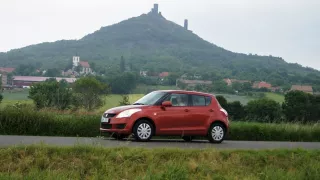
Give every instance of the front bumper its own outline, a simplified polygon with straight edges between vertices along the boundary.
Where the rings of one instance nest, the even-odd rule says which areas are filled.
[[[128,118],[111,118],[109,123],[104,122],[100,122],[100,132],[112,133],[125,134],[130,134],[131,132],[131,126],[129,122],[130,119]]]

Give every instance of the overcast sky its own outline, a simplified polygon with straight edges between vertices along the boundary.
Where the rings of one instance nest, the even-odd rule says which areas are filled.
[[[107,26],[150,11],[154,3],[159,3],[159,9],[165,18],[181,25],[186,17],[189,21],[189,29],[206,40],[231,51],[245,53],[283,57],[288,62],[294,62],[320,70],[320,0],[0,0],[0,52],[5,52],[9,50],[43,42],[50,42],[63,39],[78,39],[97,30],[103,26]]]

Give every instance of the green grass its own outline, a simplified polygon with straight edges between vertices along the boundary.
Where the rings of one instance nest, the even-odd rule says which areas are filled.
[[[284,95],[274,93],[268,92],[269,93],[265,93],[267,99],[268,98],[278,102],[278,103],[282,103],[286,100],[285,99]]]
[[[229,102],[240,101],[242,105],[243,104],[246,105],[249,101],[254,100],[257,98],[247,96],[243,96],[228,94],[215,94],[216,96],[220,95],[224,96],[227,100]]]
[[[141,180],[156,180],[177,179],[181,180],[206,179],[248,179],[283,180],[281,179],[299,180],[303,179],[310,180],[317,180],[320,176],[320,150],[263,150],[259,151],[251,150],[226,150],[220,151],[212,149],[198,150],[162,149],[122,148],[103,148],[100,146],[93,146],[57,147],[41,145],[25,146],[4,148],[0,149],[0,179],[33,179],[105,179],[120,180],[124,179]]]

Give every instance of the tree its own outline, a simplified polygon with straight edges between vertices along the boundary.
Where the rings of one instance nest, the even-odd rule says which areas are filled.
[[[273,122],[276,120],[281,119],[281,108],[280,104],[273,100],[264,98],[263,99],[253,100],[249,102],[245,108],[247,113],[247,117],[249,120],[261,122]]]
[[[61,71],[60,70],[56,68],[51,68],[53,69],[48,69],[45,74],[46,77],[59,77],[61,75]]]
[[[81,106],[88,110],[92,110],[96,108],[101,107],[104,103],[104,96],[108,94],[109,93],[109,89],[108,85],[103,83],[99,81],[94,77],[90,76],[86,76],[88,77],[83,77],[75,81],[73,85],[73,90],[75,93],[75,102],[74,102],[77,106]]]
[[[3,95],[1,94],[2,92],[2,84],[1,75],[0,78],[0,103],[1,103],[3,99]]]
[[[233,101],[235,102],[228,103],[227,108],[228,109],[226,109],[230,117],[235,120],[239,120],[244,119],[246,115],[245,113],[245,109],[243,105],[242,105],[240,101]]]
[[[68,84],[64,79],[57,83],[56,79],[49,79],[44,82],[33,84],[30,88],[29,95],[28,97],[33,100],[36,105],[37,109],[46,108],[56,108],[62,110],[66,109],[67,108],[71,105],[72,96],[72,92],[70,88],[69,89]]]
[[[222,108],[226,109],[227,111],[228,107],[228,103],[227,100],[224,96],[220,95],[216,96],[217,101],[218,101]]]
[[[318,96],[314,96],[310,94],[305,93],[301,91],[289,91],[285,96],[285,101],[282,106],[283,108],[283,112],[285,115],[288,121],[303,121],[301,122],[314,121],[319,120],[320,116],[319,118],[320,99]]]
[[[121,56],[120,65],[120,71],[123,72],[125,71],[125,61],[123,56]]]
[[[137,83],[137,77],[134,73],[126,72],[125,73],[115,76],[110,80],[110,84],[112,91],[112,93],[119,94],[127,94],[129,93],[136,87]]]
[[[129,96],[127,95],[122,95],[122,98],[120,102],[119,103],[120,106],[129,105],[130,105]]]

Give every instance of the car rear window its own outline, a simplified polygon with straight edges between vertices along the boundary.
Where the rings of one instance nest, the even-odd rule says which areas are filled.
[[[199,95],[192,95],[192,102],[193,106],[207,106],[211,104],[211,97]]]

